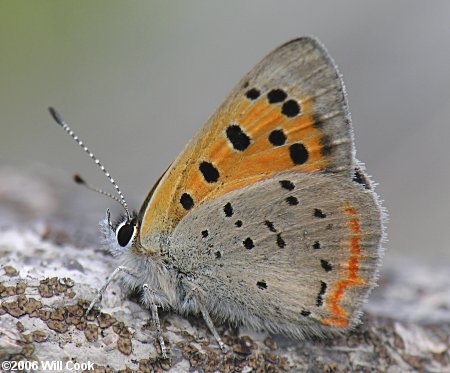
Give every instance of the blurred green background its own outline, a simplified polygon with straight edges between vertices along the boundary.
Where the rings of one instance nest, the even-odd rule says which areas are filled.
[[[46,108],[51,104],[59,109],[64,117],[112,172],[132,206],[139,207],[152,184],[242,76],[268,52],[292,38],[309,34],[319,37],[337,62],[346,82],[356,138],[357,153],[379,185],[377,189],[390,213],[386,265],[412,260],[428,262],[433,265],[450,262],[450,197],[450,160],[448,143],[450,138],[450,1],[269,1],[265,0],[229,1],[119,1],[115,0],[43,1],[3,1],[0,6],[0,167],[10,167],[26,172],[43,172],[59,180],[73,204],[65,205],[65,214],[74,217],[82,211],[86,221],[97,221],[111,202],[73,185],[69,178],[77,171],[95,185],[109,189],[107,182],[86,156],[51,120]],[[27,185],[22,185],[22,193],[28,194]]]

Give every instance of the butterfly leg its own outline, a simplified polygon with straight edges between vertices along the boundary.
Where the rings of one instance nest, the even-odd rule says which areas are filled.
[[[186,298],[194,298],[195,302],[200,310],[202,314],[203,318],[211,332],[215,338],[220,347],[222,351],[225,351],[225,346],[212,321],[208,311],[200,299],[200,296],[195,296],[195,293],[199,294],[199,289],[194,285],[186,280],[185,284],[189,290],[187,294]]]
[[[218,344],[222,351],[225,351],[225,345],[221,339],[221,338],[216,329],[205,306],[196,298],[197,303],[199,307],[203,317],[208,327],[215,338]]]
[[[96,297],[94,298],[87,309],[85,314],[88,315],[94,306],[97,302],[101,301],[103,295],[106,289],[109,285],[117,276],[120,272],[124,272],[133,275],[130,270],[126,267],[122,266],[118,266],[108,278],[107,280],[99,290]]]
[[[143,286],[144,292],[150,305],[152,316],[153,322],[155,323],[157,335],[158,340],[160,344],[162,354],[164,359],[167,359],[167,352],[161,329],[157,306],[155,300],[155,295],[153,290],[149,288],[148,284],[144,284]]]

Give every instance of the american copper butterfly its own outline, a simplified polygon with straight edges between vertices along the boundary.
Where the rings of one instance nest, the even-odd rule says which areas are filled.
[[[380,262],[383,233],[383,211],[362,164],[355,159],[353,136],[344,85],[333,61],[319,41],[310,37],[302,37],[282,45],[267,56],[240,81],[227,98],[152,188],[137,214],[130,213],[124,198],[112,177],[54,110],[50,109],[54,118],[90,155],[108,177],[118,192],[118,198],[102,191],[122,204],[127,214],[118,223],[112,224],[108,214],[102,225],[103,233],[120,266],[114,272],[91,305],[100,299],[102,292],[115,275],[120,274],[129,288],[143,290],[145,305],[151,309],[164,357],[166,352],[160,330],[157,307],[168,308],[180,313],[201,314],[222,348],[223,344],[212,320],[265,329],[273,333],[283,333],[295,338],[332,335],[349,329],[358,324],[362,305],[375,284]]]

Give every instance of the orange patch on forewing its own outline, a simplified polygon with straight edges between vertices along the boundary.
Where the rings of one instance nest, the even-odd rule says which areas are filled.
[[[347,215],[348,219],[347,225],[349,229],[351,237],[348,243],[348,250],[350,254],[347,263],[347,274],[345,278],[336,282],[333,286],[333,290],[329,295],[326,302],[328,309],[333,316],[328,318],[322,319],[321,322],[326,325],[344,328],[348,326],[349,318],[348,313],[344,310],[340,304],[340,302],[348,287],[364,285],[367,281],[359,276],[359,265],[361,257],[361,234],[362,232],[358,216],[358,211],[352,207],[348,202],[345,202],[343,206],[343,212]]]
[[[254,101],[249,101],[244,95],[239,95],[226,106],[222,107],[220,112],[204,129],[202,133],[197,135],[175,162],[158,187],[148,205],[142,222],[140,234],[143,236],[152,232],[170,232],[188,212],[179,203],[181,194],[188,193],[194,199],[194,208],[200,204],[229,192],[268,178],[278,173],[289,171],[311,172],[323,169],[328,166],[329,159],[322,154],[322,144],[323,132],[314,126],[314,102],[308,97],[288,97],[299,101],[301,108],[300,114],[292,118],[288,117],[282,113],[282,104],[269,104],[265,95]],[[243,152],[233,148],[226,136],[226,128],[232,124],[240,126],[241,130],[250,138],[250,144]],[[199,170],[199,164],[203,161],[211,162],[221,175],[217,183],[207,183]],[[304,145],[308,152],[308,160],[302,164],[294,164],[290,155],[289,146],[296,143]],[[269,142],[269,134],[276,129],[282,129],[287,138],[285,145],[275,146]],[[160,219],[151,219],[157,215]]]

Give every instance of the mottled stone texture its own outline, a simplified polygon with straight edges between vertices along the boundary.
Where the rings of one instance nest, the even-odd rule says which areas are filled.
[[[321,341],[297,341],[244,329],[237,330],[224,325],[218,327],[228,348],[227,353],[222,353],[201,318],[192,316],[187,318],[169,312],[160,314],[164,336],[170,352],[170,359],[162,360],[149,312],[139,305],[137,294],[123,294],[119,282],[113,282],[106,292],[101,305],[89,315],[85,316],[86,307],[115,265],[111,256],[94,245],[81,245],[64,228],[42,223],[39,212],[42,206],[33,199],[20,200],[20,190],[13,188],[8,192],[7,184],[13,175],[10,171],[2,180],[4,193],[0,195],[0,219],[2,226],[0,233],[0,360],[71,360],[95,363],[98,372],[120,371],[221,372],[323,372],[374,371],[397,372],[450,372],[450,266],[439,268],[428,268],[417,263],[405,263],[382,273],[380,286],[372,295],[363,318],[364,323],[355,331],[344,337]],[[54,194],[50,186],[33,178],[30,182],[37,199],[47,199],[56,206],[58,201],[50,201]],[[25,229],[17,223],[24,214],[32,222]],[[2,208],[7,205],[7,216]],[[15,176],[26,180],[26,176]]]

